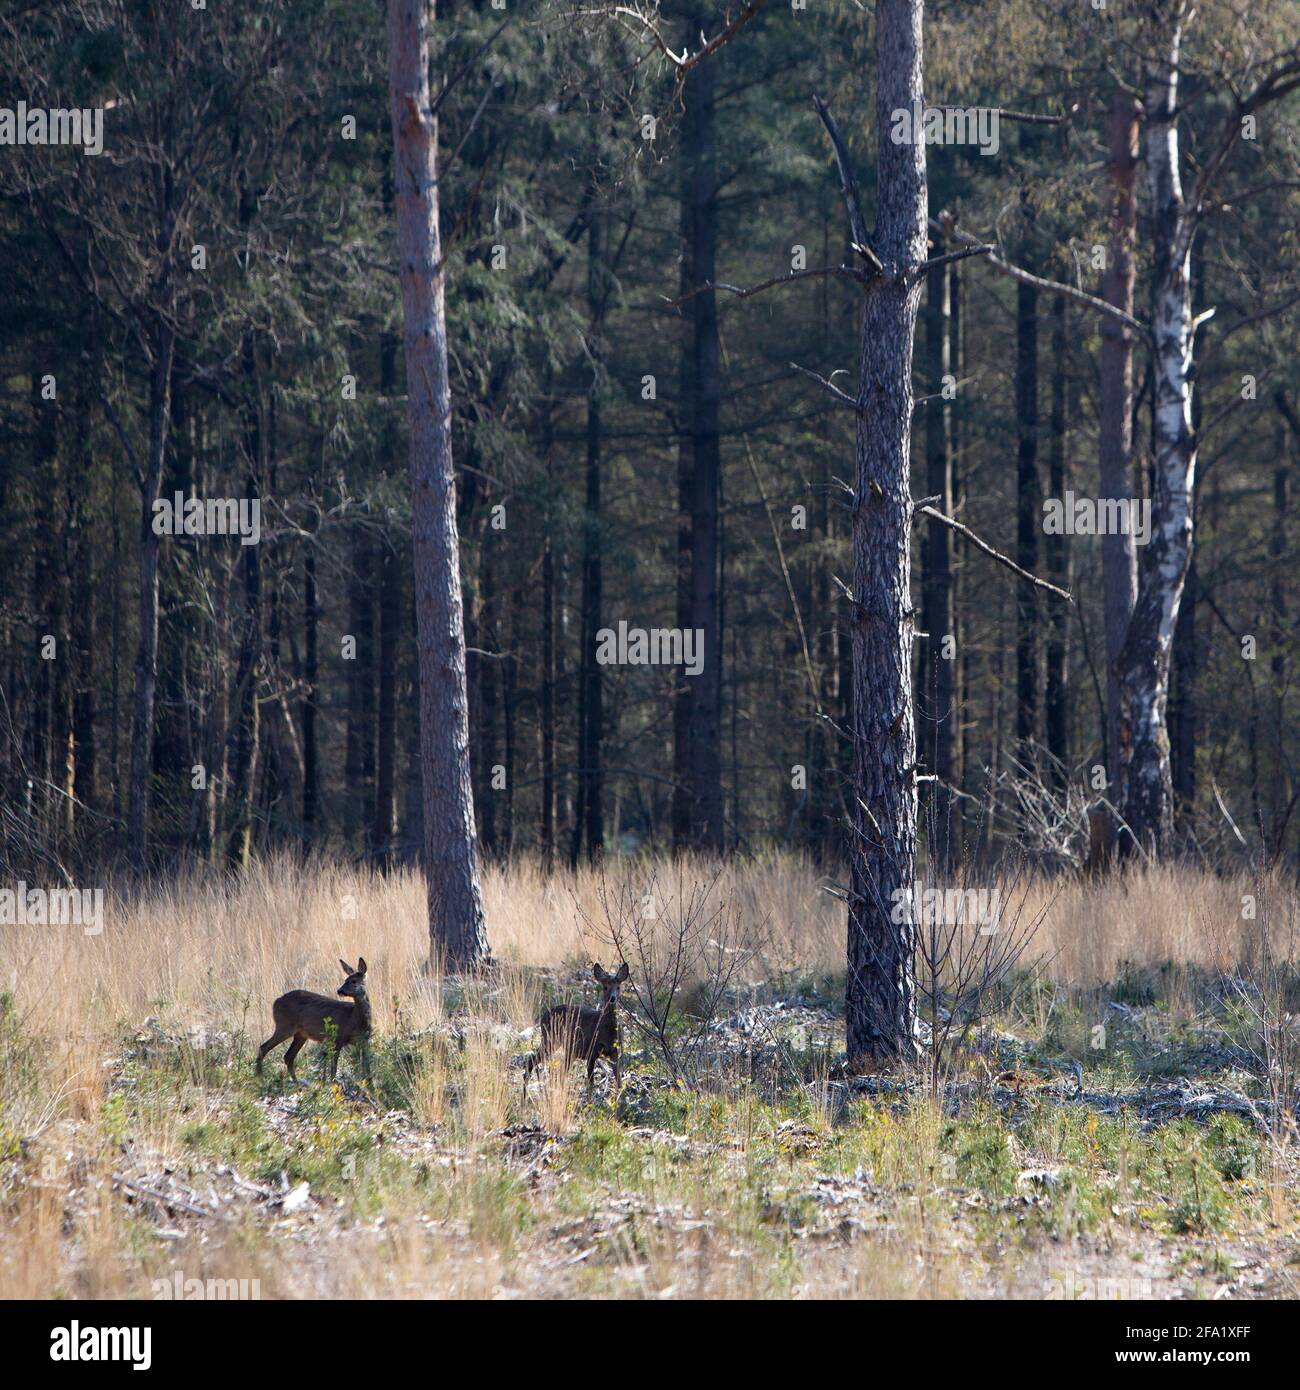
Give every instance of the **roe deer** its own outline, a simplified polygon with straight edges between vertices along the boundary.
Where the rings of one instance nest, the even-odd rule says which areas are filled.
[[[602,987],[603,997],[599,1009],[566,1002],[546,1009],[540,1019],[541,1038],[538,1049],[528,1056],[524,1080],[525,1092],[533,1071],[558,1046],[563,1046],[566,1068],[577,1058],[587,1062],[587,1096],[591,1096],[595,1064],[600,1057],[608,1058],[613,1065],[615,1101],[621,1085],[619,1046],[620,1038],[616,1007],[620,984],[629,977],[629,967],[625,961],[614,975],[606,973],[598,962],[593,964],[593,976]]]
[[[357,969],[339,959],[347,978],[337,991],[337,995],[350,997],[352,1002],[343,1002],[306,990],[293,990],[277,998],[273,1005],[274,1033],[259,1049],[255,1072],[260,1074],[266,1053],[292,1036],[293,1040],[284,1056],[290,1078],[296,1081],[294,1059],[306,1040],[321,1041],[327,1036],[327,1023],[334,1024],[334,1046],[330,1072],[331,1081],[336,1077],[339,1054],[344,1046],[356,1042],[361,1047],[365,1072],[369,1074],[368,1042],[371,1031],[371,1009],[365,986],[367,966],[364,957],[359,957]]]

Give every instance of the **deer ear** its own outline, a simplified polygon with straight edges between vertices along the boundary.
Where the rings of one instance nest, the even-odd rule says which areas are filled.
[[[339,957],[339,963],[346,974],[350,976],[354,973],[353,967]]]
[[[357,974],[365,975],[367,971],[367,965],[364,957],[359,957],[358,959]]]
[[[625,961],[620,967],[615,978],[619,982],[626,980],[630,973],[628,964]]]
[[[593,963],[593,968],[592,973],[596,981],[603,984],[607,978],[606,973],[599,963]]]

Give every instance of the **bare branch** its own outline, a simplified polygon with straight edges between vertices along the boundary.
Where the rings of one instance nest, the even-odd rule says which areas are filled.
[[[827,131],[837,162],[854,248],[875,273],[879,273],[883,268],[882,262],[869,245],[865,222],[845,146],[835,121],[827,106],[818,96],[814,95],[813,105]]]
[[[430,104],[429,111],[430,117],[436,117],[446,98],[474,65],[484,56],[504,30],[509,20],[502,21],[488,37],[446,82],[434,100]]]
[[[963,524],[928,505],[923,505],[915,508],[916,512],[925,515],[946,525],[963,536],[984,553],[1016,574],[1023,579],[1064,599],[1068,602],[1073,602],[1073,597],[1069,592],[1026,571],[1009,558],[991,546]]]
[[[861,413],[858,402],[827,379],[812,371],[793,362],[789,362],[790,367],[815,381],[825,389],[838,404],[857,413]]]
[[[1001,273],[1043,291],[1065,297],[1092,309],[1100,314],[1117,320],[1144,339],[1149,341],[1149,330],[1141,322],[1100,298],[1066,284],[1037,276],[1007,261],[995,252],[988,255],[989,263]],[[975,237],[957,228],[950,213],[945,212],[938,218],[930,218],[931,229],[971,247],[985,245]]]
[[[1300,49],[1292,48],[1247,96],[1239,100],[1234,111],[1228,116],[1218,145],[1198,174],[1192,195],[1187,201],[1181,218],[1174,250],[1175,263],[1186,254],[1201,216],[1205,210],[1204,203],[1210,187],[1242,134],[1243,118],[1263,105],[1280,99],[1300,86]]]
[[[741,299],[747,299],[775,287],[791,284],[804,279],[832,276],[848,278],[864,284],[870,283],[870,277],[848,266],[837,266],[790,272],[748,288],[743,288],[720,282],[710,281],[700,285],[676,299],[660,296],[670,307],[676,308],[702,293],[719,290],[729,293]]]
[[[975,243],[957,251],[946,253],[926,260],[907,272],[908,277],[920,278],[936,268],[977,255],[993,255],[996,251],[996,246],[988,243],[982,244]]]
[[[1245,316],[1230,325],[1217,335],[1212,350],[1216,351],[1232,336],[1251,325],[1283,313],[1300,301],[1300,289],[1282,299]]]
[[[728,42],[763,9],[767,0],[746,0],[745,4],[714,38],[703,42],[699,50],[692,54],[684,47],[680,55],[674,53],[662,35],[656,22],[640,7],[629,5],[615,5],[610,12],[615,16],[630,18],[640,25],[643,33],[652,39],[655,46],[675,67],[678,87],[692,69]]]

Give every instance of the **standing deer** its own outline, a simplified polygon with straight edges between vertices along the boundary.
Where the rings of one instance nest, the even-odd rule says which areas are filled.
[[[611,1061],[614,1073],[614,1094],[616,1102],[621,1084],[619,1049],[620,1036],[617,1015],[618,987],[629,977],[629,967],[625,961],[614,975],[606,973],[599,963],[594,963],[592,973],[604,992],[599,1009],[571,1003],[559,1004],[546,1009],[540,1019],[541,1040],[538,1049],[528,1056],[524,1081],[525,1093],[533,1071],[558,1045],[563,1047],[566,1071],[576,1057],[587,1062],[587,1097],[591,1097],[596,1060],[603,1056]]]
[[[337,991],[337,995],[349,997],[351,1002],[343,1002],[306,990],[293,990],[277,998],[272,1006],[275,1031],[260,1047],[255,1070],[260,1075],[266,1053],[292,1036],[293,1040],[284,1056],[290,1078],[296,1081],[294,1059],[306,1040],[321,1041],[326,1037],[328,1022],[334,1025],[334,1043],[330,1074],[331,1081],[336,1077],[340,1049],[351,1043],[357,1043],[362,1051],[364,1071],[369,1075],[368,1042],[372,1025],[371,1008],[365,985],[367,966],[364,957],[359,957],[357,969],[339,959],[347,978]]]

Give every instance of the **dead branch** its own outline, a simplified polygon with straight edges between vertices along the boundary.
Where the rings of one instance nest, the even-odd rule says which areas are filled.
[[[738,12],[713,39],[704,41],[699,50],[692,54],[684,47],[680,55],[673,52],[656,24],[644,10],[632,5],[617,5],[610,11],[613,15],[633,19],[653,41],[655,46],[674,66],[678,86],[692,69],[729,41],[762,10],[767,0],[748,0]]]
[[[737,287],[723,282],[708,281],[674,300],[661,296],[670,307],[676,308],[704,292],[721,290],[745,300],[773,288],[793,283],[804,279],[837,276],[849,278],[864,284],[870,283],[870,277],[848,266],[840,266],[793,271],[748,288]]]
[[[832,383],[831,381],[810,370],[792,361],[789,364],[791,368],[817,382],[840,405],[857,413],[861,413],[861,409],[857,401]]]
[[[1074,599],[1069,592],[1026,571],[1009,558],[984,541],[968,527],[930,506],[924,505],[914,509],[917,513],[923,514],[946,525],[963,536],[981,551],[1025,580],[1072,603]]]
[[[827,106],[818,96],[814,95],[812,104],[827,131],[834,152],[840,177],[853,243],[853,248],[876,274],[880,273],[884,265],[869,244],[863,215],[856,187],[849,163],[846,149],[836,123]]]
[[[1002,274],[1046,292],[1059,295],[1086,306],[1103,315],[1117,320],[1142,337],[1144,341],[1149,340],[1149,329],[1139,321],[1105,300],[1069,285],[1037,276],[1006,260],[994,251],[988,254],[989,263]],[[950,213],[944,211],[939,218],[930,218],[930,226],[932,230],[947,237],[951,237],[967,246],[984,246],[977,238],[959,229]]]
[[[921,278],[932,270],[954,262],[978,255],[992,255],[996,250],[996,245],[975,243],[964,247],[960,250],[930,258],[906,272],[909,278]]]

